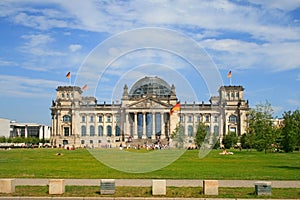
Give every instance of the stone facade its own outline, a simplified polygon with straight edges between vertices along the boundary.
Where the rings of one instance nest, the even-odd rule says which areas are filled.
[[[219,96],[214,96],[210,98],[210,103],[180,103],[180,110],[170,114],[172,107],[178,103],[174,85],[171,86],[163,80],[157,77],[144,77],[136,82],[129,91],[127,85],[124,86],[121,103],[106,103],[98,104],[96,98],[83,96],[81,88],[76,86],[58,86],[56,100],[52,102],[51,112],[52,118],[52,128],[51,143],[54,145],[66,145],[97,147],[113,147],[125,142],[151,140],[162,140],[169,141],[170,136],[175,128],[179,125],[183,127],[186,140],[192,144],[199,122],[203,122],[206,126],[208,131],[215,133],[222,137],[230,132],[234,132],[238,135],[244,134],[247,126],[246,121],[246,115],[249,109],[248,103],[244,99],[244,88],[241,86],[223,86],[219,88]]]

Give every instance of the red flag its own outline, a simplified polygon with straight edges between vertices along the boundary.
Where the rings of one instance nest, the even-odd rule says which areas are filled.
[[[82,90],[87,90],[87,84],[85,84],[82,88]]]
[[[233,77],[232,76],[232,71],[230,70],[227,76],[229,78]]]
[[[170,112],[171,116],[174,112],[175,111],[180,111],[181,108],[180,103],[181,102],[177,102],[171,109]]]
[[[67,79],[71,78],[71,72],[69,72],[66,74],[66,78],[69,78]]]

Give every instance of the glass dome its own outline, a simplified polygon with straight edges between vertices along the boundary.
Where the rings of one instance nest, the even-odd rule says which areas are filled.
[[[169,97],[171,94],[171,86],[162,79],[157,77],[144,77],[136,82],[132,87],[129,93],[130,96],[133,97],[139,97],[144,95],[148,96],[149,95],[155,95],[159,97]]]

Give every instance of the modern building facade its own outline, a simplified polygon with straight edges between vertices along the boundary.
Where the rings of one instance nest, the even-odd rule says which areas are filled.
[[[23,138],[31,137],[35,137],[41,139],[50,139],[51,131],[51,127],[50,127],[46,125],[35,123],[22,123],[7,119],[1,118],[0,119],[0,136],[3,136],[7,138],[20,137],[25,137]]]
[[[41,139],[47,140],[50,139],[51,133],[51,127],[50,127],[46,125],[35,123],[21,123],[12,121],[10,124],[10,137],[26,137],[24,138],[31,137],[35,137]]]
[[[171,135],[177,126],[182,126],[187,140],[192,144],[199,122],[203,122],[206,125],[207,131],[212,132],[222,137],[230,132],[234,132],[238,135],[244,134],[247,126],[246,120],[246,116],[249,109],[248,102],[244,100],[244,88],[241,86],[223,86],[219,88],[219,96],[214,96],[210,98],[210,103],[180,103],[180,110],[171,114],[170,111],[178,102],[174,85],[170,85],[162,79],[158,77],[145,77],[137,81],[129,90],[127,85],[124,86],[122,98],[120,103],[97,103],[97,99],[94,97],[83,96],[81,88],[76,86],[58,86],[57,90],[56,100],[52,102],[51,112],[52,120],[52,133],[50,142],[54,145],[73,145],[77,147],[81,146],[100,147],[115,146],[125,142],[153,140],[160,140],[169,141]]]

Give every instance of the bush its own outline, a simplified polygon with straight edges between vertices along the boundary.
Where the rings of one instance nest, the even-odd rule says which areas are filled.
[[[236,133],[232,132],[229,134],[224,136],[223,140],[222,141],[223,144],[226,149],[228,149],[235,145],[236,143],[237,145],[238,137],[237,138]]]

